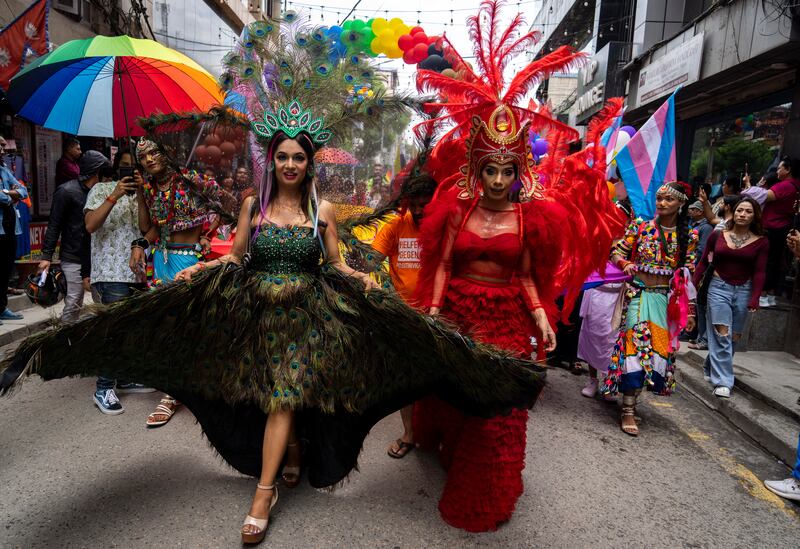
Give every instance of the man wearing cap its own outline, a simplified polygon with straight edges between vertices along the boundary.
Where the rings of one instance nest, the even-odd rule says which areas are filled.
[[[83,303],[84,294],[90,274],[90,235],[86,230],[84,218],[84,209],[89,191],[99,180],[98,172],[104,167],[110,165],[109,160],[99,152],[91,150],[85,152],[79,160],[80,174],[78,178],[67,182],[58,187],[53,196],[48,226],[45,235],[42,250],[43,259],[38,266],[39,273],[49,268],[57,243],[61,239],[60,255],[61,265],[67,284],[67,293],[62,314],[62,322],[73,322],[78,319]]]
[[[691,220],[689,228],[697,230],[699,238],[697,252],[697,258],[702,257],[708,239],[714,228],[706,218],[703,204],[699,199],[688,206],[688,214]],[[689,343],[689,347],[693,349],[704,350],[708,348],[705,315],[706,311],[705,292],[698,296],[697,319],[697,338]]]
[[[697,257],[701,257],[706,245],[708,239],[714,228],[709,223],[704,214],[704,208],[702,202],[698,200],[689,205],[688,209],[688,213],[691,220],[690,228],[698,230],[699,239]]]

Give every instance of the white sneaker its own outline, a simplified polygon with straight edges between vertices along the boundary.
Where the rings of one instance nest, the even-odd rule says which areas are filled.
[[[770,307],[774,307],[777,306],[777,300],[776,296],[772,295],[769,295],[768,298]]]
[[[589,378],[585,386],[581,391],[582,395],[588,398],[593,398],[596,394],[598,390],[598,379]]]
[[[731,392],[730,388],[721,386],[720,387],[716,387],[713,392],[714,395],[718,397],[725,398],[730,398],[731,394]]]
[[[772,492],[784,498],[794,500],[800,501],[800,481],[792,477],[782,480],[764,481],[766,488]]]
[[[770,296],[761,296],[759,299],[759,307],[762,308],[767,308],[772,306],[770,303]]]

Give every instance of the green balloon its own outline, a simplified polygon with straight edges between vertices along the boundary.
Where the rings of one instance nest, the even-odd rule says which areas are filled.
[[[366,25],[365,21],[359,20],[353,20],[351,26],[352,29],[361,31]]]
[[[370,28],[364,27],[361,31],[363,36],[362,37],[362,42],[364,45],[365,49],[369,47],[372,41],[376,36]]]

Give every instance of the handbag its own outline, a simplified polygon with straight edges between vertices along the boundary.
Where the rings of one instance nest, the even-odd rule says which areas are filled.
[[[713,261],[713,251],[709,251],[709,259],[708,266],[704,273],[699,286],[697,289],[697,305],[705,307],[707,300],[708,292],[710,284],[715,272]],[[717,238],[725,236],[719,233]]]

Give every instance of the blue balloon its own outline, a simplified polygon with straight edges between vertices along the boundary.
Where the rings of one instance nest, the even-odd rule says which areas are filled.
[[[335,25],[327,29],[326,34],[329,36],[337,38],[340,36],[343,30],[340,26]]]

